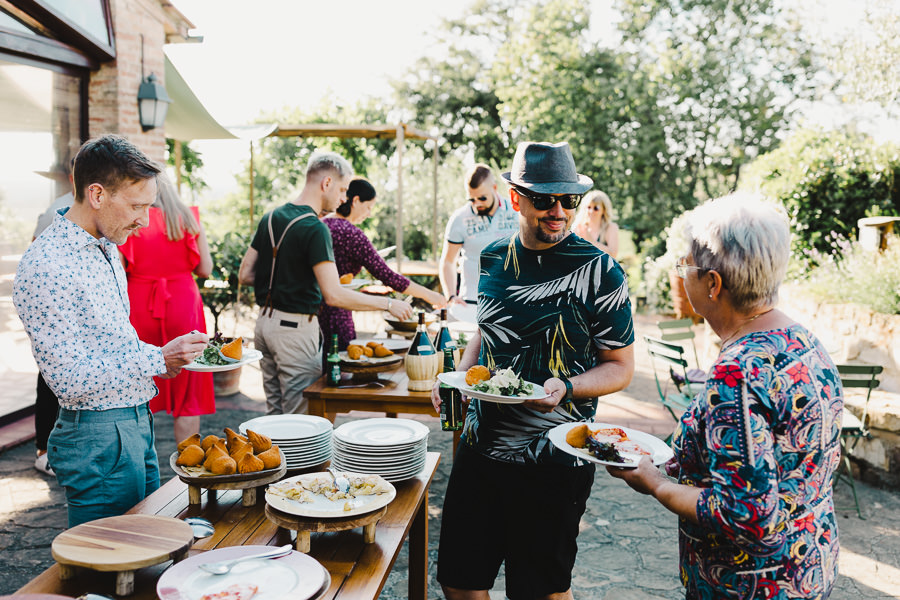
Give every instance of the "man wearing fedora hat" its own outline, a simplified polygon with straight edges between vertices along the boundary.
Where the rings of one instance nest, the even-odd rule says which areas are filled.
[[[594,478],[594,466],[557,449],[547,437],[550,430],[562,424],[592,420],[599,397],[623,389],[630,381],[634,368],[631,308],[625,272],[613,258],[569,231],[583,194],[593,186],[590,178],[577,173],[569,145],[525,142],[518,146],[511,171],[502,176],[511,185],[510,200],[519,215],[519,233],[488,245],[481,253],[478,298],[478,329],[457,369],[464,371],[478,363],[493,369],[508,367],[546,393],[546,397],[517,404],[506,404],[470,399],[460,445],[452,469],[444,503],[438,561],[438,578],[448,599],[488,599],[501,563],[505,563],[507,597],[512,598],[571,598],[571,575],[577,551],[576,536]],[[440,400],[435,390],[431,397],[437,410]]]

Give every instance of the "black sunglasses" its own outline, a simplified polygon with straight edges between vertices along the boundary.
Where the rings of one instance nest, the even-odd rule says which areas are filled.
[[[474,198],[470,197],[468,198],[468,202],[473,203],[477,201],[481,202],[485,202],[489,199],[488,198],[487,196],[479,196],[481,197]]]
[[[531,192],[518,187],[514,188],[517,193],[529,199],[532,203],[535,209],[539,211],[545,211],[551,209],[558,200],[563,209],[570,210],[577,208],[583,198],[583,194],[562,194],[556,195],[542,194]]]

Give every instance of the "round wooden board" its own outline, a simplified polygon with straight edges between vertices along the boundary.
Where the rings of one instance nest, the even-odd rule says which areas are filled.
[[[62,565],[80,566],[99,571],[125,571],[154,565],[183,556],[192,543],[194,538],[190,525],[178,519],[154,515],[123,515],[100,519],[76,526],[58,535],[52,543],[51,552],[54,559]]]
[[[277,481],[286,474],[286,459],[282,450],[278,448],[281,455],[281,464],[278,468],[265,470],[253,473],[222,475],[196,476],[185,473],[176,463],[179,452],[174,452],[170,457],[170,466],[181,481],[191,486],[218,490],[245,489],[256,487]]]

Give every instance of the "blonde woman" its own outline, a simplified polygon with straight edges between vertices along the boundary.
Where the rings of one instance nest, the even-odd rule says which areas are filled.
[[[199,221],[198,209],[182,204],[174,185],[161,173],[157,178],[159,194],[149,211],[149,225],[128,237],[127,241],[119,247],[128,280],[128,294],[131,308],[130,319],[141,340],[160,346],[181,335],[194,331],[206,332],[202,300],[194,276],[209,277],[213,265],[205,233]],[[215,413],[215,399],[211,373],[184,371],[172,379],[153,378],[160,393],[150,401],[150,408],[154,413],[163,410],[173,415],[176,442],[199,432],[201,415]]]
[[[617,256],[619,242],[618,238],[619,228],[613,221],[612,205],[609,196],[600,190],[593,190],[586,195],[576,216],[573,231],[580,237],[588,241],[614,258]]]

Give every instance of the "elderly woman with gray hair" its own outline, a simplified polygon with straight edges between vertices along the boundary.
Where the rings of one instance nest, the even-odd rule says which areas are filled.
[[[681,418],[673,439],[675,458],[666,468],[678,481],[668,479],[645,458],[635,469],[607,468],[640,493],[652,495],[666,508],[679,516],[681,578],[688,598],[828,598],[838,572],[838,533],[833,504],[832,479],[840,458],[839,437],[843,396],[838,373],[826,351],[812,334],[775,307],[780,284],[787,269],[790,235],[786,216],[776,206],[754,198],[730,196],[695,208],[686,229],[690,250],[675,268],[684,281],[690,303],[722,340],[719,355],[711,369],[705,386]]]

